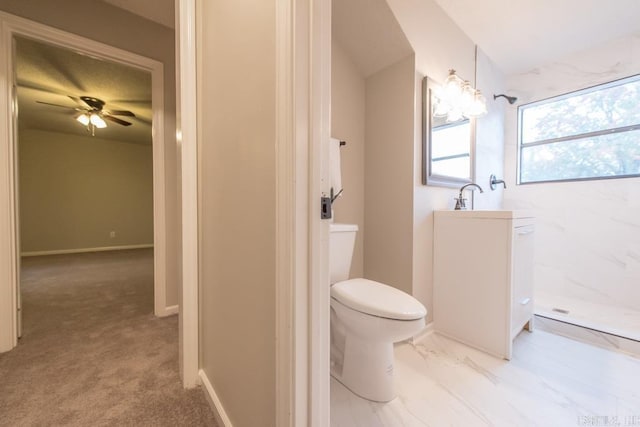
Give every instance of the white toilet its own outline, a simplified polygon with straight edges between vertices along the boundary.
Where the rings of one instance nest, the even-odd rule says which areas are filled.
[[[426,309],[421,303],[411,296],[391,286],[362,278],[348,279],[358,225],[331,223],[330,228],[331,337],[331,375],[356,394],[366,399],[379,402],[388,402],[396,396],[393,381],[394,360],[393,343],[410,338],[422,330],[425,324]]]

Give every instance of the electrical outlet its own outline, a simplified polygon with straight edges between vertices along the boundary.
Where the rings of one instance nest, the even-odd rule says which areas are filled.
[[[115,231],[111,231],[109,235],[111,237],[109,238],[114,238],[116,237],[116,233]]]

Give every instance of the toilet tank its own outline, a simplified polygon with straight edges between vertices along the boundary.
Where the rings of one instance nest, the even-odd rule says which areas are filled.
[[[330,284],[332,284],[349,279],[351,264],[355,244],[356,234],[359,228],[354,224],[348,224],[330,223],[330,238],[329,247],[330,255],[329,259],[330,277]]]

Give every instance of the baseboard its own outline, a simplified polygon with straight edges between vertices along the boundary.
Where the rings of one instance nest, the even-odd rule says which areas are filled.
[[[49,255],[68,254],[79,253],[98,252],[107,251],[122,250],[135,249],[152,248],[155,246],[152,244],[140,244],[136,245],[128,245],[118,246],[100,247],[88,248],[66,249],[59,250],[39,251],[22,252],[21,256],[25,257],[36,256]]]
[[[214,390],[213,387],[206,374],[201,368],[199,371],[199,376],[203,384],[205,393],[209,402],[211,406],[215,417],[218,424],[223,427],[232,427],[232,424],[223,407],[222,404]]]
[[[156,315],[159,317],[165,317],[177,314],[179,313],[179,306],[177,305],[171,305],[173,306],[168,306],[164,308],[161,312]]]

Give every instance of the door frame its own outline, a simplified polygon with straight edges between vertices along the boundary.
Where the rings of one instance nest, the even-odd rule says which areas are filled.
[[[196,0],[175,0],[176,76],[176,113],[177,143],[180,154],[182,239],[182,288],[180,294],[179,332],[180,350],[180,366],[183,386],[188,389],[196,386],[200,383],[199,370],[199,239],[198,194],[197,110],[196,33]]]
[[[276,367],[276,426],[304,426],[323,427],[329,425],[329,330],[328,223],[320,219],[320,195],[329,195],[328,144],[330,133],[331,54],[331,2],[310,0],[276,0],[276,162]],[[197,171],[198,167],[196,114],[181,114],[180,110],[192,112],[197,110],[196,79],[199,71],[196,67],[197,42],[202,40],[196,30],[196,0],[176,0],[176,23],[178,82],[178,144],[181,150],[182,188],[182,254],[181,333],[183,380],[185,388],[199,384],[198,333],[198,264],[198,214]],[[225,417],[224,425],[231,425]]]
[[[331,119],[331,2],[308,0],[276,0],[276,254],[276,425],[324,427],[330,424],[329,325],[330,313],[328,249],[329,223],[320,218],[322,196],[327,197],[330,192],[328,158]]]
[[[310,0],[276,0],[276,7],[276,329],[276,425],[323,427],[330,424],[330,351],[329,222],[321,219],[321,198],[330,195],[329,164],[331,77],[331,2]]]
[[[0,131],[0,164],[0,213],[0,352],[8,351],[17,345],[18,333],[17,307],[19,295],[19,268],[20,258],[19,249],[17,172],[17,114],[15,95],[13,41],[14,36],[26,37],[146,71],[152,74],[152,106],[153,114],[152,137],[153,166],[154,256],[154,312],[156,316],[166,316],[178,312],[178,306],[166,306],[166,230],[164,136],[164,85],[163,66],[161,62],[70,33],[0,11],[0,89]]]

